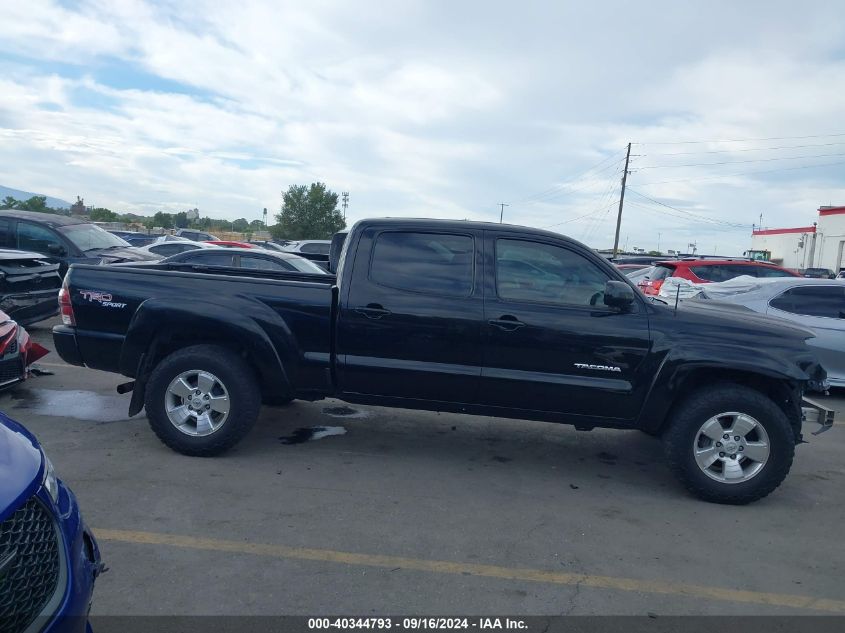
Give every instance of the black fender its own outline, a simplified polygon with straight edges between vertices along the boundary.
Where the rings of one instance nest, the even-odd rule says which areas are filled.
[[[800,431],[800,419],[794,420],[796,408],[792,401],[803,385],[817,376],[820,368],[809,348],[805,357],[786,357],[779,350],[755,349],[730,344],[710,341],[706,347],[679,345],[673,347],[665,357],[654,377],[636,425],[647,433],[658,434],[663,430],[672,407],[682,398],[697,387],[723,380],[748,385],[762,391],[777,401]]]
[[[149,299],[141,303],[132,318],[122,347],[120,359],[120,373],[137,379],[132,401],[142,403],[147,376],[163,356],[177,349],[199,343],[217,343],[244,353],[255,371],[263,392],[286,396],[293,395],[298,353],[295,337],[279,315],[263,303],[245,298],[231,307],[204,301],[192,300],[180,303],[170,299]]]

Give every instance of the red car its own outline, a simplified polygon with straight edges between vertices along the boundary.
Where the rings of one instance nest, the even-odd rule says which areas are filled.
[[[801,277],[797,273],[770,263],[746,260],[689,259],[656,262],[651,272],[639,282],[638,286],[646,295],[657,295],[665,279],[669,277],[679,277],[695,283],[705,283],[726,281],[742,275],[749,275],[755,277]]]
[[[4,388],[26,379],[29,375],[30,365],[47,354],[49,350],[32,340],[24,328],[20,326],[4,312],[0,310],[0,388]]]

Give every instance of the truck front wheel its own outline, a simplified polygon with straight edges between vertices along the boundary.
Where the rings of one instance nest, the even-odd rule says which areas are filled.
[[[253,427],[260,409],[261,397],[253,372],[241,357],[225,348],[213,345],[196,345],[179,350],[164,358],[155,368],[150,376],[145,395],[145,407],[150,426],[163,443],[177,452],[191,456],[213,456],[223,453],[243,438]]]
[[[676,408],[663,438],[669,465],[684,485],[694,494],[707,501],[730,504],[746,504],[766,496],[779,486],[790,470],[794,453],[794,435],[786,415],[773,401],[758,391],[739,385],[721,383],[696,391]]]

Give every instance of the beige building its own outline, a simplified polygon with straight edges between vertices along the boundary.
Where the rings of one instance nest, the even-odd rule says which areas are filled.
[[[771,261],[787,268],[798,270],[815,267],[829,269],[837,273],[845,267],[845,206],[831,207],[819,207],[817,221],[811,226],[791,228],[767,229],[755,230],[752,234],[752,249],[756,251],[770,251]]]

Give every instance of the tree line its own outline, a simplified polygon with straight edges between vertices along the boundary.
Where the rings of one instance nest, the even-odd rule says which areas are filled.
[[[284,194],[280,212],[274,215],[277,224],[267,227],[273,237],[279,239],[328,239],[335,233],[346,227],[345,219],[337,208],[338,194],[328,189],[324,183],[317,182],[310,185],[291,185]],[[172,229],[179,228],[196,228],[208,231],[256,232],[265,228],[261,220],[248,220],[242,217],[232,221],[203,217],[189,220],[186,212],[171,213],[159,211],[152,216],[139,216],[135,214],[120,214],[105,207],[84,208],[91,222],[120,222],[128,224],[142,224],[149,229],[156,228]],[[18,200],[8,195],[0,204],[0,209],[12,209],[66,215],[70,214],[70,209],[48,207],[45,196],[34,196],[26,200]]]

